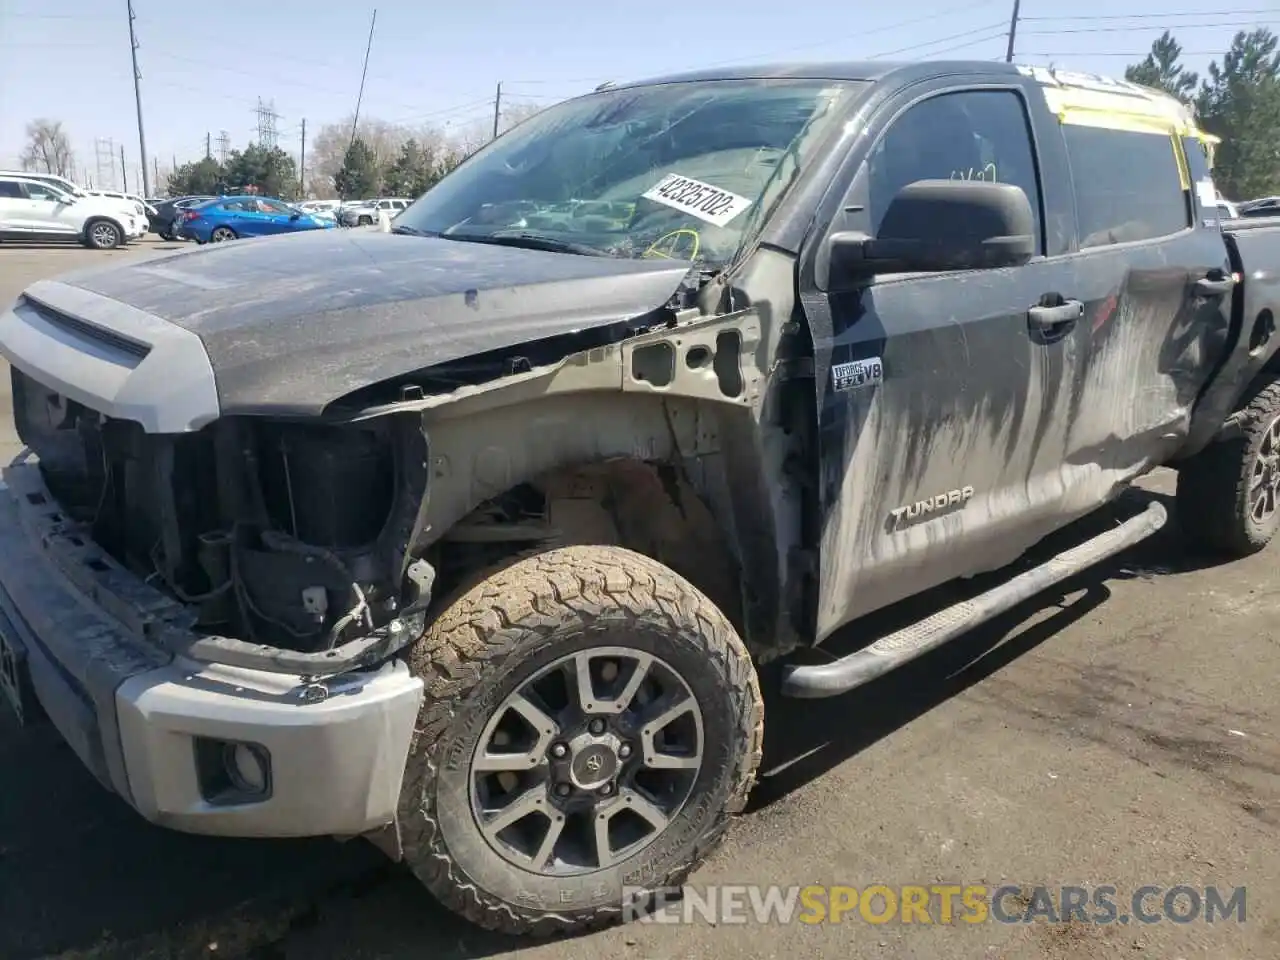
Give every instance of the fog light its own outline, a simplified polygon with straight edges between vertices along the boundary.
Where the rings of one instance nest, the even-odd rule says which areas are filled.
[[[254,745],[241,743],[227,743],[224,755],[224,764],[228,778],[237,789],[253,795],[266,794],[269,784],[269,762],[261,748]]]

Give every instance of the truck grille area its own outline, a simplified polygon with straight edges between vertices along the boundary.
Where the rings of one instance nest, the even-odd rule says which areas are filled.
[[[326,651],[379,630],[399,615],[420,591],[406,590],[402,568],[410,529],[424,486],[406,476],[407,466],[425,464],[425,454],[416,448],[411,459],[400,448],[423,436],[412,421],[384,422],[370,426],[280,422],[248,418],[223,418],[194,433],[153,434],[132,421],[108,417],[11,366],[15,423],[20,439],[37,458],[42,479],[62,515],[73,524],[77,544],[84,537],[123,568],[186,606],[198,633],[306,653]]]
[[[199,434],[173,438],[149,436],[132,421],[111,419],[48,388],[16,368],[11,368],[15,426],[20,439],[38,458],[45,483],[69,519],[88,526],[94,541],[125,567],[144,577],[154,574],[156,552],[164,548],[169,556],[182,556],[195,540],[193,532],[216,524],[216,515],[208,515],[207,505],[216,502],[211,445]]]

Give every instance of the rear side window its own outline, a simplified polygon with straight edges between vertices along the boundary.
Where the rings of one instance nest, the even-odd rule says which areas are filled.
[[[1174,138],[1169,134],[1140,132],[1067,124],[1062,126],[1075,192],[1081,249],[1159,238],[1179,232],[1191,225],[1188,197],[1183,188]]]
[[[0,181],[0,198],[10,198],[25,199],[25,195],[19,183],[11,181]]]

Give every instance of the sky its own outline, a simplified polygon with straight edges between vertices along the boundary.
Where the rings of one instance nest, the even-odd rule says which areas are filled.
[[[145,131],[150,160],[164,170],[204,155],[206,138],[227,131],[232,149],[257,140],[259,100],[275,110],[279,144],[298,155],[304,119],[310,136],[323,124],[349,116],[355,105],[373,8],[378,8],[361,115],[454,131],[491,119],[496,86],[501,81],[505,102],[546,105],[600,84],[702,67],[783,60],[929,59],[942,58],[1004,59],[1012,0],[930,0],[860,4],[852,0],[758,0],[682,5],[616,0],[433,0],[372,0],[368,5],[292,0],[234,0],[197,4],[184,0],[133,0]],[[60,120],[70,134],[81,181],[106,177],[106,154],[115,154],[112,175],[118,182],[122,146],[131,188],[137,187],[140,157],[130,55],[127,0],[0,0],[0,167],[16,166],[31,119]],[[1188,53],[1188,65],[1199,70],[1226,49],[1236,31],[1263,25],[1280,32],[1279,0],[1075,0],[1022,0],[1015,60],[1115,75],[1142,56],[1163,29],[1170,28]]]

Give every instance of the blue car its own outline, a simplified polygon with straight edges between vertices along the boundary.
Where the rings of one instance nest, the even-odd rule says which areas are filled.
[[[174,234],[181,239],[192,239],[202,244],[310,230],[334,228],[334,222],[320,219],[278,200],[253,196],[230,196],[216,199],[188,208],[174,224]]]

